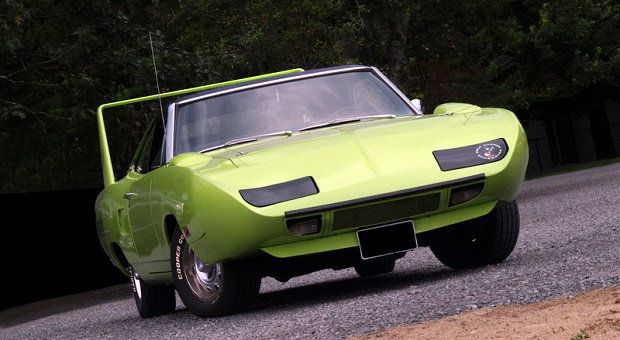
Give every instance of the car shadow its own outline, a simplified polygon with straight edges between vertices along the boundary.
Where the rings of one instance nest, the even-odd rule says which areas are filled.
[[[462,270],[454,270],[441,265],[433,265],[425,267],[403,268],[390,273],[369,277],[360,277],[351,270],[350,274],[341,275],[335,278],[331,276],[330,270],[311,273],[314,282],[298,281],[290,287],[285,284],[275,290],[261,292],[255,304],[243,313],[262,313],[270,311],[275,312],[336,302],[375,294],[379,291],[403,290],[409,287],[422,286],[431,283],[436,283],[447,279],[474,274],[485,269],[484,267]],[[133,299],[131,284],[125,283],[98,290],[54,298],[27,304],[0,311],[0,328],[8,328],[49,316],[121,300]],[[174,314],[183,314],[190,313],[177,298],[177,309]],[[322,273],[326,273],[324,281],[320,281]]]
[[[370,277],[347,277],[334,280],[287,288],[276,291],[262,292],[259,296],[257,302],[249,312],[255,312],[269,310],[283,310],[298,308],[302,305],[306,307],[366,296],[375,294],[379,291],[403,290],[413,286],[422,286],[428,283],[432,283],[455,277],[471,274],[484,269],[453,270],[446,267],[436,267],[432,269],[420,269],[394,272]]]

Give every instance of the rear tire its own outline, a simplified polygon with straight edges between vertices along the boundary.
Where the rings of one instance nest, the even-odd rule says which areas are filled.
[[[173,271],[173,276],[177,292],[186,307],[195,315],[203,318],[224,316],[234,314],[249,308],[256,299],[260,288],[260,277],[257,273],[256,267],[244,262],[228,262],[208,264],[203,263],[192,251],[179,228],[175,228],[173,235],[171,250],[171,264]]]
[[[130,275],[133,290],[133,294],[137,309],[142,318],[150,318],[172,313],[176,310],[176,302],[175,287],[170,285],[151,285],[143,281],[130,264],[127,269],[127,270]]]
[[[498,205],[487,215],[438,230],[429,247],[437,259],[445,265],[454,269],[464,269],[502,262],[512,253],[518,239],[520,224],[519,210],[516,201],[503,205]]]

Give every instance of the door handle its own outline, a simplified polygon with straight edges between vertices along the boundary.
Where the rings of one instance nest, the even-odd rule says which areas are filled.
[[[123,195],[123,198],[128,200],[129,202],[133,196],[138,196],[138,194],[137,193],[133,193],[129,192],[131,193],[127,193]]]

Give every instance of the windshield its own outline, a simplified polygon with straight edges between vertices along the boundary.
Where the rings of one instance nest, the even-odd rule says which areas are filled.
[[[354,118],[367,119],[410,115],[414,113],[407,103],[376,75],[368,71],[362,72],[339,73],[303,79],[297,79],[219,95],[215,95],[185,104],[178,108],[175,120],[175,154],[193,151],[200,151],[225,145],[228,141],[239,140],[252,141],[265,136],[288,135],[278,133],[286,130],[296,132],[301,130],[354,120]]]

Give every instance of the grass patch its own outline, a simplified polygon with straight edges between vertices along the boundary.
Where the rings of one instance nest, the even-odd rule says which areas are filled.
[[[620,162],[620,156],[615,158],[595,161],[583,163],[562,165],[543,172],[531,174],[526,174],[525,180],[529,180],[534,179],[547,177],[565,173],[567,173],[587,169],[602,166],[616,163]]]
[[[582,340],[587,339],[591,336],[584,330],[580,330],[582,331],[578,334],[572,337],[571,336],[571,340]]]

